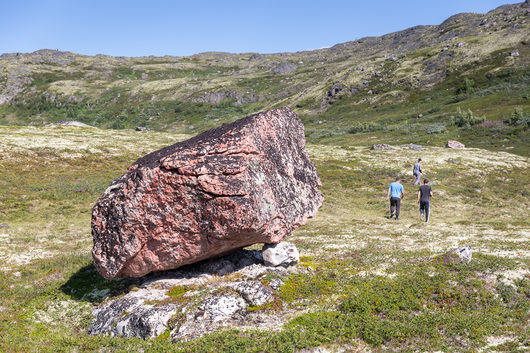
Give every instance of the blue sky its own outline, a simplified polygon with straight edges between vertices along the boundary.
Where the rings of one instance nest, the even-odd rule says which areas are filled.
[[[422,24],[438,24],[451,15],[462,12],[486,12],[503,4],[515,1],[483,0],[381,0],[377,1],[255,0],[190,0],[186,1],[152,0],[141,1],[131,0],[84,1],[80,0],[0,0],[0,53],[13,52],[29,52],[44,48],[57,49],[92,55],[97,54],[132,56],[190,55],[204,51],[251,52],[270,53],[321,48],[367,36],[380,35]]]

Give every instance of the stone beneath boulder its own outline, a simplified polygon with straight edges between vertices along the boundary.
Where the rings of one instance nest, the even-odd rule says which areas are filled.
[[[457,248],[451,250],[442,256],[443,262],[447,264],[448,263],[460,262],[461,263],[468,263],[471,261],[472,257],[472,252],[471,247],[466,245],[467,246],[461,246]]]
[[[397,150],[400,148],[387,144],[375,144],[370,148],[373,150]]]
[[[169,330],[173,341],[190,340],[219,329],[228,328],[269,328],[278,329],[296,312],[271,312],[259,310],[248,310],[248,307],[260,306],[273,301],[285,280],[293,273],[307,272],[308,269],[296,267],[268,267],[264,265],[258,250],[240,250],[226,256],[187,266],[160,274],[151,274],[139,279],[124,280],[135,284],[128,293],[108,299],[93,310],[94,317],[88,333],[116,336],[147,338],[155,337]],[[232,271],[223,276],[216,274],[215,269],[231,267]],[[216,266],[216,261],[222,265]]]
[[[264,262],[266,266],[287,266],[295,264],[299,262],[299,253],[296,247],[293,243],[287,242],[282,242],[278,244],[268,244],[263,247],[262,254]]]
[[[191,139],[154,152],[136,161],[123,176],[113,182],[94,206],[92,217],[92,231],[94,243],[92,253],[96,269],[106,278],[121,277],[141,277],[151,272],[172,269],[227,253],[257,243],[278,243],[315,214],[324,200],[319,189],[321,182],[306,150],[303,125],[295,113],[286,107],[250,116],[206,132]]]
[[[159,301],[168,298],[165,291],[153,289],[149,291],[131,291],[118,300],[109,302],[97,308],[93,312],[94,318],[89,329],[89,334],[109,334],[113,336],[117,335],[125,337],[139,337],[144,339],[158,336],[166,330],[168,321],[176,312],[177,306],[173,304],[161,307],[150,304],[146,304],[146,302]]]
[[[465,148],[465,145],[455,140],[449,140],[446,144],[445,148],[451,148],[456,149],[461,148]]]

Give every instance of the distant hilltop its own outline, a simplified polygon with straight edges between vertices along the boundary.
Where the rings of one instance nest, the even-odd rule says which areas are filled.
[[[0,124],[41,124],[59,120],[77,120],[100,127],[125,128],[140,125],[155,129],[202,130],[247,114],[280,106],[291,106],[307,121],[308,117],[331,113],[331,107],[345,105],[349,107],[333,113],[334,119],[347,119],[346,112],[355,120],[369,107],[411,103],[417,92],[428,92],[450,82],[452,75],[478,75],[479,79],[469,78],[477,88],[486,78],[499,77],[498,73],[507,70],[526,70],[529,61],[528,46],[530,39],[529,19],[530,3],[526,2],[501,6],[485,14],[463,13],[452,16],[439,25],[422,25],[377,37],[367,37],[321,49],[290,53],[265,54],[251,53],[235,54],[216,52],[208,52],[186,57],[115,57],[104,55],[91,56],[45,49],[30,53],[13,53],[0,55]]]

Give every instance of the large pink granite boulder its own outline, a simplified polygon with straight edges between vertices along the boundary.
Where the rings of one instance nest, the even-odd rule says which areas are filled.
[[[278,243],[316,213],[324,198],[318,188],[322,184],[306,150],[303,125],[295,113],[286,107],[247,117],[144,156],[131,165],[125,174],[113,182],[94,206],[92,215],[93,255],[95,267],[106,279],[120,276],[139,277],[151,272],[175,268],[229,252],[256,243]]]

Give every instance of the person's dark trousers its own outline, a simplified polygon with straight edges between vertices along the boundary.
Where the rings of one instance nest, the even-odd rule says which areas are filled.
[[[397,219],[399,217],[400,209],[400,203],[401,199],[398,197],[391,197],[390,200],[390,207],[391,217],[395,214]],[[394,211],[395,209],[395,213]]]
[[[428,222],[429,220],[430,202],[422,201],[420,201],[420,212],[421,214],[425,214],[425,221]]]

